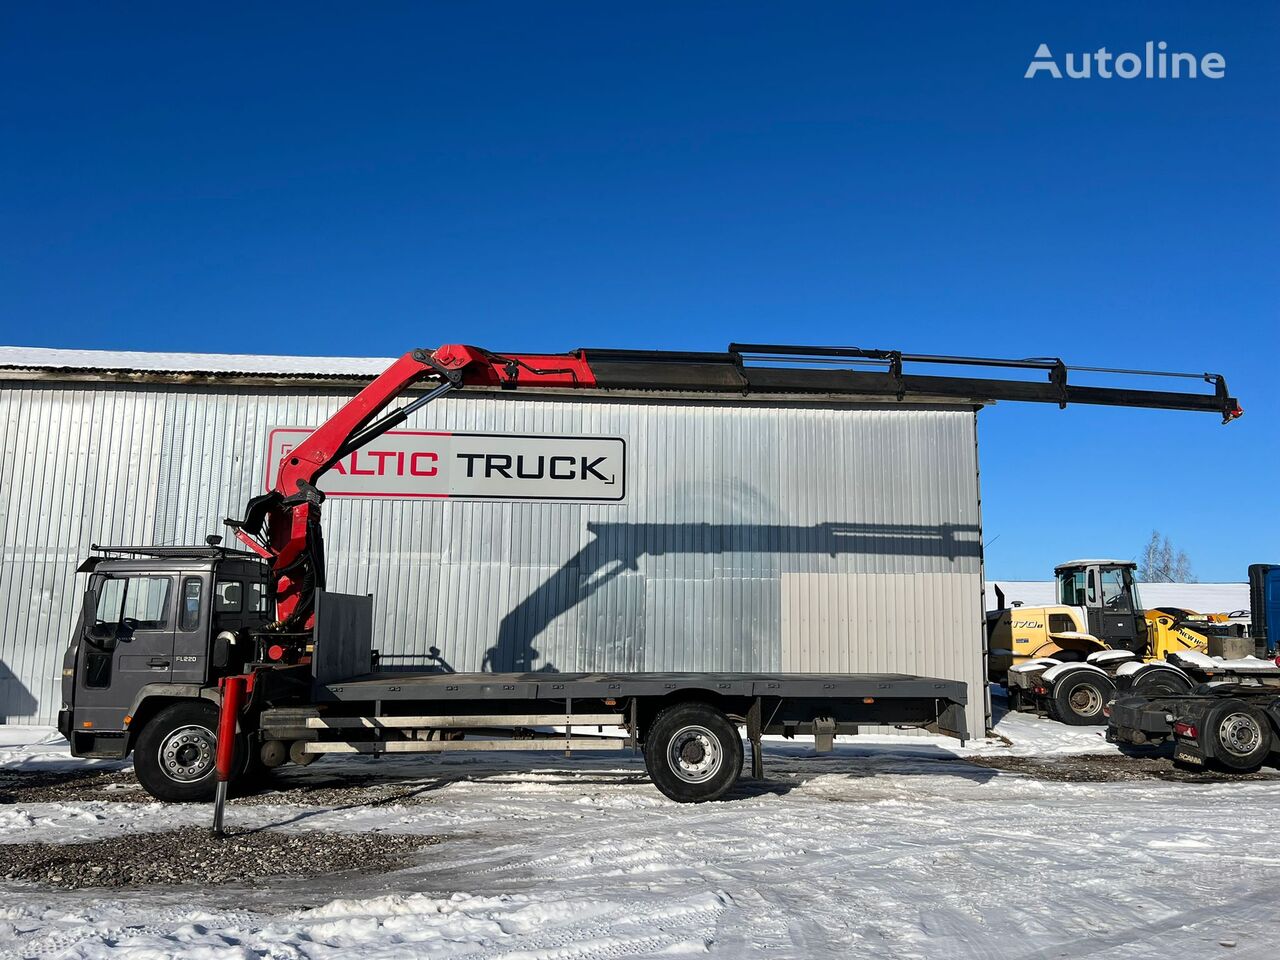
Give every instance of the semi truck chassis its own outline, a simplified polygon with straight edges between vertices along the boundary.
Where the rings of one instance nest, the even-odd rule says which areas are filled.
[[[1174,763],[1191,768],[1213,768],[1230,773],[1250,773],[1267,764],[1276,764],[1280,740],[1280,681],[1269,678],[1261,681],[1223,682],[1203,685],[1192,693],[1162,696],[1126,695],[1108,704],[1109,721],[1106,739],[1123,746],[1145,746],[1172,741]]]

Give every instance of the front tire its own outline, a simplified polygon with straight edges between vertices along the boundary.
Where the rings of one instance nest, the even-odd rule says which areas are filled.
[[[134,747],[134,769],[139,782],[148,793],[159,800],[171,802],[204,802],[212,799],[215,789],[218,707],[210,701],[190,701],[171,704],[162,709],[145,724]]]
[[[743,745],[738,729],[719,709],[704,703],[683,703],[668,708],[659,713],[646,735],[644,750],[647,771],[656,787],[667,797],[678,802],[697,803],[720,799],[740,778],[743,762]]]
[[[1051,717],[1069,725],[1105,725],[1108,721],[1103,709],[1116,695],[1116,687],[1109,677],[1093,671],[1080,670],[1068,674],[1056,682],[1049,702]]]

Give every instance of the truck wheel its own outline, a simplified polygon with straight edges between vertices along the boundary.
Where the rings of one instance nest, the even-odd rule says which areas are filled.
[[[148,793],[160,800],[174,802],[195,802],[212,800],[215,788],[216,733],[219,713],[216,705],[208,701],[190,701],[171,704],[159,711],[143,728],[134,747],[134,769],[139,782]]]
[[[1200,727],[1199,738],[1202,751],[1218,768],[1231,772],[1253,772],[1259,769],[1271,752],[1271,733],[1269,721],[1261,711],[1238,700],[1229,700],[1211,707]]]
[[[678,802],[705,802],[720,798],[739,778],[743,762],[743,744],[738,730],[719,709],[703,703],[684,703],[667,708],[659,714],[647,732],[644,748],[646,767],[652,781],[665,796]]]
[[[1193,685],[1190,679],[1171,670],[1161,668],[1139,674],[1130,689],[1133,693],[1151,697],[1186,694],[1192,690]]]
[[[1116,688],[1110,678],[1090,670],[1080,670],[1068,674],[1056,682],[1049,703],[1051,717],[1059,721],[1071,725],[1105,725],[1108,721],[1102,710],[1108,702],[1116,697]]]

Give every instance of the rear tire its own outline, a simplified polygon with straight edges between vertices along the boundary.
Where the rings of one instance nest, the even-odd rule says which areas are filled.
[[[1187,694],[1191,692],[1193,684],[1189,678],[1169,670],[1161,668],[1139,674],[1130,688],[1131,692],[1150,697]]]
[[[1272,738],[1269,720],[1263,712],[1239,700],[1228,700],[1212,707],[1206,714],[1199,733],[1200,745],[1205,756],[1220,770],[1238,773],[1251,773],[1257,771],[1270,755]]]
[[[1068,674],[1055,683],[1053,691],[1049,699],[1049,711],[1052,718],[1070,725],[1106,725],[1107,719],[1103,711],[1107,703],[1116,697],[1116,687],[1110,678],[1090,670],[1078,670]]]
[[[734,785],[740,776],[743,763],[743,744],[738,729],[719,709],[704,703],[683,703],[668,708],[659,713],[647,732],[644,747],[646,768],[655,786],[667,797],[678,802],[699,803],[718,799]]]

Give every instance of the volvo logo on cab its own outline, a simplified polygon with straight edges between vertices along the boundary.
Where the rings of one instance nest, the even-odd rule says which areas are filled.
[[[336,464],[318,484],[327,495],[336,497],[555,500],[622,502],[626,489],[626,445],[623,438],[391,431]],[[280,460],[311,432],[309,428],[281,427],[269,431],[266,486],[272,488]]]

